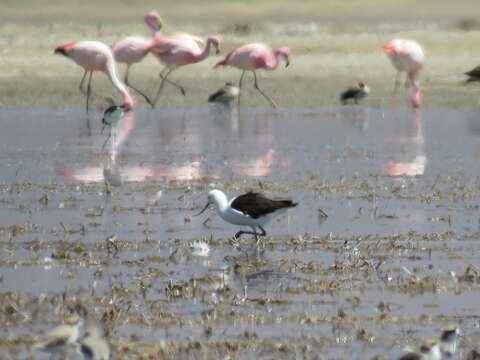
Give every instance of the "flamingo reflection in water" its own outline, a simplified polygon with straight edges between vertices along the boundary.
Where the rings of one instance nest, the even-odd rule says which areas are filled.
[[[387,139],[388,144],[396,149],[393,159],[388,161],[384,168],[385,174],[389,176],[407,176],[411,177],[424,175],[427,159],[425,149],[425,140],[423,132],[422,115],[421,110],[417,108],[412,111],[407,111],[413,115],[402,119],[398,119],[394,122],[396,126],[401,127],[394,130],[396,134],[400,134]]]

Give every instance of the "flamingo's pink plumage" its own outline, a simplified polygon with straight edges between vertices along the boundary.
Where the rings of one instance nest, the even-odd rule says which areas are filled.
[[[259,88],[255,71],[258,69],[263,69],[271,71],[275,70],[280,63],[279,59],[283,57],[286,62],[286,66],[288,66],[290,62],[290,49],[285,47],[273,50],[261,43],[254,43],[241,46],[235,49],[228,54],[221,60],[214,65],[214,68],[221,66],[232,66],[243,70],[239,83],[240,89],[245,72],[246,71],[253,71],[255,81],[254,86],[271,104],[273,108],[278,108],[277,104]],[[240,96],[238,100],[240,104]]]
[[[165,38],[160,37],[155,40],[155,44],[151,49],[151,51],[165,66],[160,75],[162,79],[156,96],[153,103],[155,104],[166,81],[176,86],[181,90],[182,94],[185,94],[185,90],[179,85],[169,80],[168,77],[171,72],[179,67],[195,63],[202,61],[209,56],[212,45],[216,48],[217,54],[219,50],[219,45],[222,41],[221,37],[217,35],[212,36],[208,37],[205,48],[202,50],[194,39],[169,37]]]
[[[107,75],[115,88],[120,91],[123,97],[123,107],[127,110],[133,109],[134,101],[126,87],[119,79],[117,75],[114,57],[110,47],[99,41],[78,41],[59,46],[55,49],[54,53],[63,55],[71,59],[85,70],[79,87],[81,92],[85,94],[87,98],[86,103],[88,113],[88,105],[91,88],[91,82],[93,71],[102,71]],[[83,84],[87,73],[90,73],[86,94],[83,88]]]
[[[425,56],[422,47],[416,41],[399,39],[396,39],[383,46],[383,50],[391,60],[393,66],[397,69],[397,73],[395,81],[395,89],[396,89],[400,72],[406,72],[409,81],[413,88],[411,99],[412,105],[415,107],[419,107],[421,103],[421,97],[420,86],[417,78],[420,71],[424,67]]]
[[[157,11],[151,11],[145,14],[144,19],[146,24],[152,32],[152,38],[147,38],[139,36],[129,36],[111,45],[115,58],[115,60],[120,63],[125,63],[127,67],[125,74],[125,84],[129,86],[145,98],[148,103],[153,106],[153,105],[149,98],[142,92],[128,82],[130,67],[134,64],[142,61],[150,51],[152,47],[156,44],[156,40],[160,38],[165,38],[162,33],[161,30],[163,22],[160,15]],[[183,33],[179,33],[166,37],[170,39],[189,40],[202,44],[203,40],[195,36]]]

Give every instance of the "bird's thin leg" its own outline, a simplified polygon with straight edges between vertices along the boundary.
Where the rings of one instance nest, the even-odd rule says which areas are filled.
[[[162,71],[160,74],[161,81],[157,92],[153,102],[153,103],[152,107],[153,109],[157,102],[166,80],[169,75],[174,69],[168,69],[168,70],[165,76],[163,76],[163,73],[167,68],[163,70]]]
[[[263,232],[260,234],[259,235],[263,237],[267,235],[266,231],[265,230],[262,226],[258,225],[256,226]]]
[[[394,89],[393,94],[396,95],[398,86],[399,84],[399,80],[400,72],[398,71],[396,75],[394,85]]]
[[[85,70],[82,78],[79,85],[79,89],[81,93],[85,96],[86,96],[86,93],[83,87],[85,79],[87,74],[87,70]]]
[[[256,235],[256,239],[257,243],[257,245],[260,241],[258,237],[258,235],[262,237],[266,236],[267,233],[266,232],[262,226],[258,225],[257,226],[261,231],[261,233]]]
[[[184,88],[184,87],[177,83],[169,79],[165,76],[165,81],[174,86],[178,88],[184,97],[185,95],[186,97],[186,92]],[[163,76],[164,75],[160,74],[160,77],[163,78]]]
[[[408,72],[407,75],[406,83],[406,87],[408,88],[407,84],[413,86],[411,87],[417,88],[418,86],[418,85],[416,81],[416,72]]]
[[[147,103],[151,106],[153,106],[152,102],[151,101],[148,97],[147,95],[146,95],[141,91],[135,87],[133,85],[129,84],[128,80],[130,67],[132,65],[128,64],[127,67],[124,81],[126,85],[143,97]]]
[[[88,117],[89,107],[89,100],[91,92],[91,84],[93,73],[91,70],[89,77],[88,83],[87,85],[86,102],[86,111]]]
[[[235,239],[239,239],[241,235],[245,234],[246,232],[241,230],[239,231],[236,233],[235,233],[234,237]]]
[[[111,137],[112,133],[111,124],[109,127],[109,132],[108,136],[105,141],[102,147],[102,149],[103,151],[108,141]]]
[[[252,231],[245,231],[241,230],[237,232],[234,236],[235,239],[238,239],[241,235],[245,234],[249,234],[257,236],[259,235],[256,232]]]
[[[254,75],[254,87],[269,101],[271,105],[274,109],[278,108],[278,105],[269,97],[260,89],[258,85],[257,78],[255,71],[252,71]]]
[[[245,74],[245,69],[242,73],[242,74],[239,81],[239,87],[238,104],[238,108],[240,108],[240,102],[241,92],[242,94],[241,89],[243,78]]]

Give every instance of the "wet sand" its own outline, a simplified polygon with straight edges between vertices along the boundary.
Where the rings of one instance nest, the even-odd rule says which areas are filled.
[[[248,83],[244,91],[241,110],[206,105],[207,95],[228,80],[239,79],[237,70],[210,70],[217,57],[173,74],[188,89],[186,98],[167,87],[157,109],[151,110],[139,98],[137,108],[120,122],[103,149],[108,130],[101,134],[101,113],[94,107],[88,120],[84,115],[84,100],[76,88],[83,71],[65,59],[51,54],[56,45],[90,36],[111,43],[123,35],[146,32],[121,5],[116,19],[79,13],[77,22],[61,22],[63,7],[57,4],[52,24],[41,11],[36,23],[20,17],[18,7],[7,10],[12,19],[1,26],[4,47],[0,64],[0,155],[0,250],[0,317],[4,325],[0,331],[0,358],[45,359],[49,356],[30,350],[36,335],[58,324],[72,311],[106,328],[115,359],[186,358],[309,358],[370,358],[376,355],[396,358],[406,345],[416,345],[421,338],[438,336],[441,328],[451,324],[461,327],[460,359],[478,342],[478,300],[480,272],[476,258],[479,235],[478,203],[480,188],[478,84],[463,85],[462,72],[477,65],[474,55],[478,31],[460,31],[456,24],[468,14],[441,7],[433,14],[419,7],[419,22],[412,21],[407,11],[383,23],[366,9],[356,17],[345,10],[358,32],[343,27],[331,19],[339,15],[326,6],[322,20],[298,10],[290,23],[281,22],[281,11],[273,22],[251,21],[245,32],[230,29],[223,23],[188,21],[191,15],[165,14],[180,21],[171,27],[203,35],[220,32],[225,38],[224,51],[238,44],[259,39],[293,47],[292,67],[261,75],[261,85],[282,107],[274,112]],[[192,216],[205,204],[208,190],[216,186],[232,197],[248,190],[261,191],[271,197],[295,199],[300,205],[266,226],[268,234],[259,248],[248,235],[237,242],[231,237],[239,229],[222,221],[212,210],[199,217]],[[428,61],[421,78],[425,101],[421,109],[410,109],[408,89],[392,97],[394,70],[379,48],[393,37],[415,38],[425,45]],[[132,68],[132,82],[153,94],[159,67],[154,58]],[[361,79],[372,88],[372,94],[358,106],[339,106],[340,91]],[[102,105],[104,96],[117,96],[101,74],[93,83],[100,95],[92,103]],[[250,10],[237,13],[241,22]]]
[[[352,106],[348,107],[271,110],[245,107],[239,113],[218,108],[138,110],[120,123],[111,142],[102,150],[106,134],[100,134],[99,112],[94,114],[88,131],[82,110],[2,111],[2,224],[0,245],[5,256],[1,259],[3,321],[2,348],[26,358],[33,334],[61,321],[62,314],[75,309],[106,326],[118,359],[191,356],[251,358],[256,357],[311,357],[320,352],[329,358],[345,358],[354,350],[364,359],[376,355],[398,356],[405,344],[414,344],[418,338],[437,335],[441,327],[457,323],[465,334],[459,349],[464,354],[477,340],[478,291],[475,254],[478,249],[478,113],[476,109],[428,109],[414,111],[403,107],[383,109]],[[267,226],[268,236],[258,249],[248,236],[235,243],[231,237],[239,229],[222,221],[213,211],[201,217],[192,217],[205,204],[208,188],[221,187],[230,197],[252,188],[273,197],[290,197],[301,205]],[[208,243],[209,253],[205,252],[196,242]],[[114,184],[121,182],[121,186],[105,186],[105,179]],[[319,208],[329,215],[322,218]]]

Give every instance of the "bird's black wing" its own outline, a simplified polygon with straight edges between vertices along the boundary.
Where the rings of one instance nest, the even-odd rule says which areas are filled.
[[[226,92],[225,93],[225,89],[222,88],[217,91],[209,96],[208,101],[208,102],[212,102],[216,101],[219,97],[224,96]]]
[[[297,206],[299,204],[289,200],[272,200],[265,197],[258,193],[250,192],[239,196],[232,201],[231,207],[255,219],[260,217],[271,213],[279,209]]]
[[[478,66],[473,69],[465,73],[465,75],[472,77],[479,77],[480,79],[480,66]]]
[[[357,88],[349,88],[341,94],[341,100],[344,101],[353,98],[357,95],[360,90]]]
[[[86,357],[93,358],[94,355],[92,349],[88,346],[82,343],[80,347],[80,350],[82,354]]]

